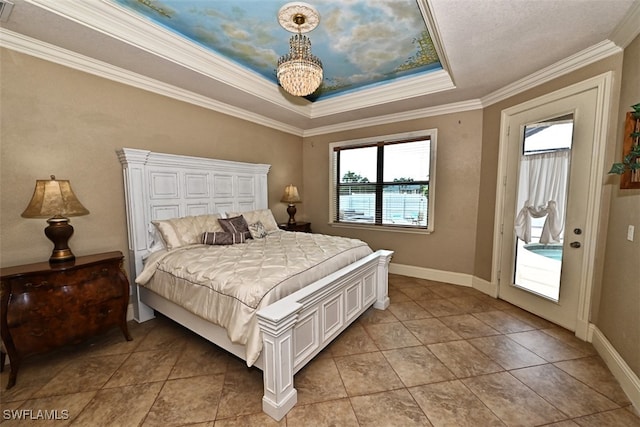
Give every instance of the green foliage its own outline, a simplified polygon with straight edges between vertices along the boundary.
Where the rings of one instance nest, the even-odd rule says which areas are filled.
[[[640,169],[640,163],[636,160],[640,159],[640,143],[633,146],[631,151],[624,157],[622,162],[613,164],[609,174],[616,174],[620,175],[627,171],[634,171]]]
[[[624,156],[622,162],[614,163],[608,173],[621,175],[628,171],[640,170],[640,132],[634,131],[629,135],[636,140],[635,141],[630,152]],[[640,120],[640,103],[631,106],[633,110],[632,115],[636,120]]]
[[[625,167],[623,163],[614,163],[608,173],[611,174],[615,174],[620,175],[624,174],[625,170]]]
[[[358,182],[367,183],[369,182],[368,178],[362,176],[351,171],[348,171],[343,175],[342,182],[348,183],[346,182]]]
[[[370,183],[369,179],[358,174],[352,171],[348,171],[343,175],[341,183],[367,184]],[[341,194],[364,193],[368,193],[375,192],[375,185],[371,184],[372,185],[357,185],[345,187],[341,192]]]

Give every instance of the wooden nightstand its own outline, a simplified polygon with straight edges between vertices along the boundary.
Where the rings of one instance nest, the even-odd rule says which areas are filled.
[[[287,223],[283,223],[279,224],[278,225],[279,228],[286,231],[291,231],[304,232],[311,233],[311,223],[307,222],[295,222],[297,223],[291,225]]]
[[[0,361],[4,368],[5,350],[9,357],[11,368],[7,389],[15,384],[21,361],[28,356],[48,351],[66,344],[77,343],[115,326],[119,326],[127,340],[132,340],[127,328],[126,318],[129,295],[129,283],[122,267],[123,256],[120,251],[77,257],[74,263],[51,264],[47,262],[4,268],[0,270],[0,332],[4,346]]]

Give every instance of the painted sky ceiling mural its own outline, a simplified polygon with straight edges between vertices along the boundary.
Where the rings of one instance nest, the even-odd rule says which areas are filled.
[[[374,85],[381,85],[396,79],[442,69],[441,65],[420,11],[415,0],[365,1],[361,0],[309,1],[320,13],[320,23],[317,28],[307,34],[312,43],[312,52],[323,61],[324,80],[319,89],[307,98],[313,101]],[[288,1],[254,0],[113,0],[138,14],[215,52],[261,75],[277,84],[276,69],[278,57],[288,52],[288,41],[292,34],[281,27],[277,19],[277,12]]]

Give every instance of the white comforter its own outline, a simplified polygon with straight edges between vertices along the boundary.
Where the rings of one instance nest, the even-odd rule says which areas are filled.
[[[225,246],[193,245],[152,254],[146,262],[144,270],[136,279],[136,283],[143,285],[191,312],[225,328],[232,342],[246,345],[246,361],[248,366],[252,366],[258,358],[262,348],[262,341],[255,314],[258,310],[351,263],[372,253],[367,244],[359,240],[318,234],[276,231],[261,239],[250,240],[246,243]]]

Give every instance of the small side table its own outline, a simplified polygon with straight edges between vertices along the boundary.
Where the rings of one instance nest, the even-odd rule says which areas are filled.
[[[279,228],[286,231],[291,231],[311,233],[311,223],[307,222],[297,222],[294,224],[282,223],[277,225]]]
[[[126,318],[129,295],[129,283],[122,267],[123,254],[118,251],[79,257],[74,262],[55,265],[47,262],[4,268],[0,269],[0,333],[4,347],[0,356],[4,368],[5,350],[9,357],[11,369],[7,389],[15,384],[21,361],[28,356],[49,351],[66,344],[75,344],[95,335],[100,334],[115,326],[120,328],[126,340],[132,340],[127,327]]]

